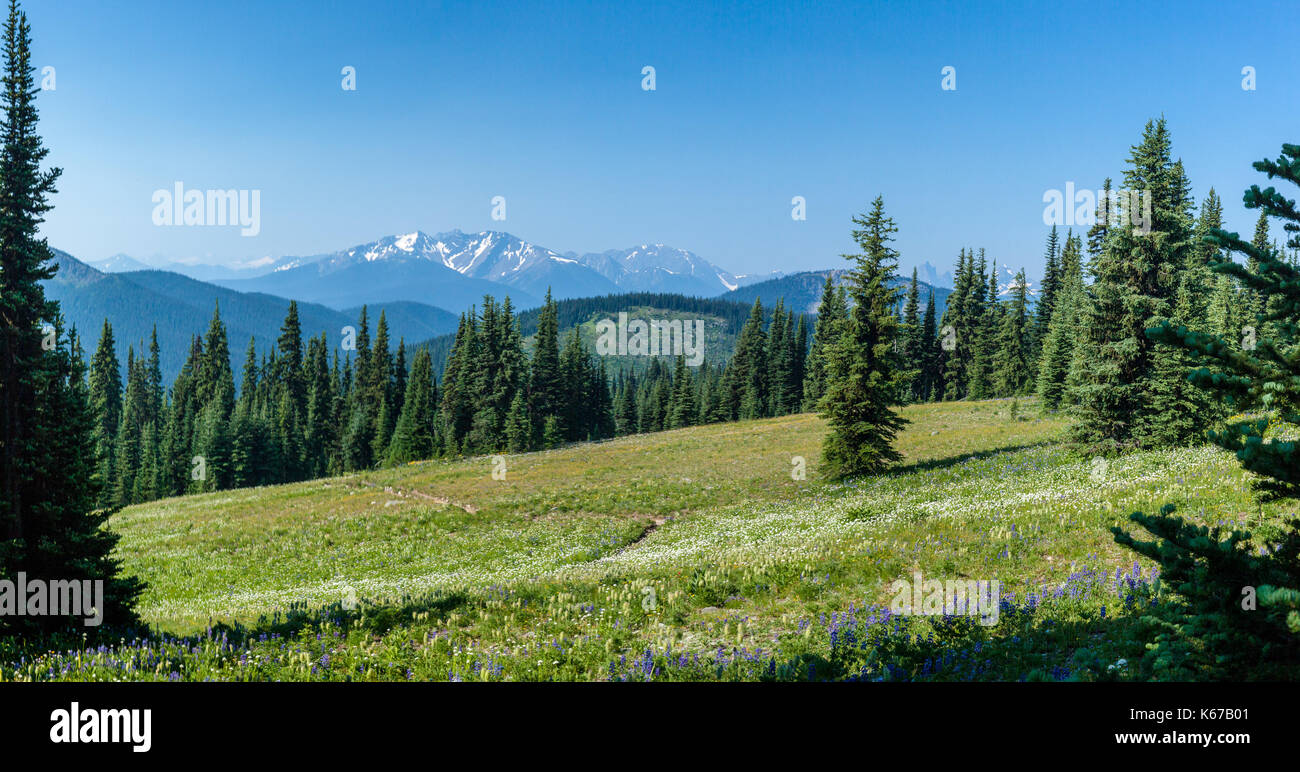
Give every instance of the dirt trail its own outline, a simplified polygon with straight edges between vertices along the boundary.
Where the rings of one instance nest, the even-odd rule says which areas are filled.
[[[667,522],[668,518],[664,516],[652,516],[650,524],[646,525],[641,534],[635,538],[617,552],[622,552],[634,548],[651,534]]]
[[[444,497],[435,496],[418,490],[396,488],[392,486],[384,486],[382,490],[387,493],[400,497],[413,496],[427,500],[443,506],[455,506],[470,514],[477,514],[478,508],[473,505],[456,502]],[[360,484],[373,488],[379,488],[378,484],[365,480],[359,480]]]

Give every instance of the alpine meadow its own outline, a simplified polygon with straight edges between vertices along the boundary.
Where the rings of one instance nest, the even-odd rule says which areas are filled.
[[[218,737],[213,725],[250,704],[319,732],[297,705],[356,716],[352,737],[423,732],[419,706],[455,701],[465,720],[503,698],[544,716],[550,696],[428,682],[756,682],[673,696],[653,713],[692,703],[776,719],[810,708],[785,682],[962,682],[939,698],[930,686],[835,686],[836,713],[927,743],[939,734],[900,718],[939,701],[1084,745],[1285,743],[1257,688],[1300,679],[1300,150],[1295,130],[1296,81],[1262,38],[1199,4],[1165,36],[1149,23],[1137,66],[1157,69],[1196,46],[1227,48],[1148,88],[1122,97],[1102,87],[1119,64],[1076,65],[1077,91],[1004,68],[1059,61],[1044,37],[1108,58],[1093,36],[1138,45],[1117,19],[1083,32],[1065,11],[828,5],[824,8],[496,7],[312,9],[293,0],[248,10],[237,24],[200,13],[8,2],[0,109],[0,686],[4,727],[37,721],[36,744],[115,743],[153,754]],[[144,85],[132,56],[171,59],[183,39],[194,77]],[[130,682],[275,682],[218,693]],[[609,713],[635,713],[645,685],[617,689]],[[1091,682],[1091,687],[991,686],[986,682]],[[1010,39],[999,61],[971,44]],[[234,731],[233,743],[274,736],[269,728]],[[344,682],[405,682],[380,694]],[[1173,681],[1207,691],[1159,692]]]

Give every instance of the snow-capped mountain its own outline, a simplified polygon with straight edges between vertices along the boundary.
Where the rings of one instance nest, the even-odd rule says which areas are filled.
[[[494,231],[471,233],[454,230],[449,232],[430,235],[420,231],[386,237],[377,241],[361,245],[303,264],[287,264],[277,271],[292,271],[313,263],[322,276],[360,264],[376,265],[421,261],[441,266],[467,278],[497,283],[520,290],[531,296],[543,297],[549,286],[556,297],[574,297],[617,292],[617,286],[570,258],[507,233]]]
[[[689,251],[659,244],[589,254],[561,253],[502,231],[465,232],[456,230],[431,235],[419,230],[390,236],[325,255],[284,257],[258,265],[259,273],[220,277],[216,283],[235,289],[270,293],[343,308],[369,302],[418,301],[458,311],[482,300],[482,295],[510,296],[518,308],[538,304],[549,290],[558,299],[646,291],[714,297],[768,276],[737,277]]]
[[[737,289],[742,283],[736,276],[708,262],[693,252],[660,244],[644,244],[627,249],[577,255],[569,253],[569,257],[596,271],[625,291],[645,291],[670,292],[709,297]]]
[[[998,290],[998,297],[1004,299],[1010,298],[1012,294],[1017,288],[1017,275],[1019,271],[1013,270],[1005,264],[997,266]],[[1036,286],[1033,282],[1026,280],[1026,294],[1031,302],[1037,297],[1038,291]]]

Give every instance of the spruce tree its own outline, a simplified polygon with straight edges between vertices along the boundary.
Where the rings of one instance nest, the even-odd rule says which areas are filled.
[[[897,229],[892,219],[886,216],[882,197],[876,198],[869,213],[855,217],[853,236],[861,251],[845,257],[856,265],[849,277],[849,292],[854,304],[843,333],[829,352],[827,388],[819,406],[830,427],[823,446],[823,457],[829,476],[838,478],[876,473],[902,458],[893,445],[894,436],[907,422],[890,408],[898,402],[906,377],[895,370],[893,349],[899,325],[894,311],[898,298],[892,284],[898,253],[888,245]]]
[[[846,322],[845,298],[842,289],[836,287],[833,280],[833,273],[828,273],[824,284],[813,334],[813,340],[807,357],[803,387],[803,411],[815,411],[825,388],[826,358],[829,347],[835,343],[841,328]]]
[[[517,391],[510,405],[506,420],[505,433],[507,449],[513,453],[525,452],[533,448],[533,422],[528,413],[527,399],[523,390]]]
[[[1068,392],[1068,377],[1076,343],[1084,333],[1080,328],[1086,298],[1082,269],[1082,241],[1071,233],[1067,237],[1062,253],[1056,303],[1038,362],[1037,381],[1037,392],[1042,402],[1042,408],[1049,411],[1061,408]]]
[[[967,375],[967,397],[971,399],[984,399],[994,396],[993,373],[993,362],[1001,320],[1001,309],[997,300],[997,284],[996,265],[988,266],[984,251],[981,247],[974,277],[975,285],[967,303],[968,324],[973,329],[965,344],[969,349],[969,361]]]
[[[954,291],[949,297],[947,306],[941,320],[940,339],[952,342],[951,351],[941,347],[944,352],[942,378],[944,385],[942,400],[958,400],[966,397],[968,389],[968,373],[972,348],[971,342],[976,335],[975,320],[972,316],[971,298],[976,286],[973,262],[973,254],[962,248],[959,253],[959,259],[954,278]]]
[[[1048,237],[1046,248],[1043,279],[1040,286],[1031,333],[1031,360],[1036,360],[1049,329],[1051,317],[1054,311],[1060,283],[1059,273],[1060,269],[1060,245],[1057,227],[1053,225]]]
[[[918,273],[915,267],[905,298],[901,325],[899,335],[900,362],[904,368],[913,367],[916,374],[909,386],[908,401],[919,401],[923,399],[924,357],[924,344],[920,314]]]
[[[926,309],[922,324],[920,339],[921,370],[919,398],[924,401],[939,400],[942,396],[942,351],[938,337],[934,288],[932,286],[928,293]]]
[[[91,361],[89,393],[94,424],[93,438],[96,473],[99,480],[100,497],[97,503],[101,507],[109,507],[112,493],[116,486],[115,464],[117,433],[122,411],[122,384],[120,366],[115,350],[115,344],[111,324],[105,319],[96,351]]]
[[[1030,361],[1032,332],[1027,309],[1027,280],[1023,268],[1015,277],[1011,301],[1002,314],[993,361],[993,373],[994,391],[999,396],[1018,396],[1026,394],[1032,381]]]
[[[387,462],[390,466],[431,458],[435,450],[435,416],[437,407],[434,401],[434,381],[431,356],[426,348],[420,348],[415,354],[401,414],[396,424],[391,442],[388,447]]]
[[[1162,579],[1185,602],[1157,608],[1163,623],[1143,662],[1148,672],[1160,678],[1272,679],[1291,675],[1300,663],[1300,518],[1289,516],[1281,533],[1258,539],[1247,531],[1194,525],[1175,515],[1175,506],[1168,503],[1157,516],[1136,512],[1129,518],[1157,537],[1156,541],[1141,541],[1117,527],[1112,529],[1118,542],[1160,563]],[[1165,320],[1145,332],[1153,340],[1193,352],[1200,364],[1189,376],[1192,383],[1223,403],[1226,412],[1237,414],[1222,430],[1209,432],[1210,440],[1233,453],[1244,468],[1258,476],[1256,484],[1264,496],[1300,496],[1300,447],[1293,441],[1300,424],[1300,347],[1263,337],[1252,346]],[[1257,293],[1266,309],[1271,304],[1277,310],[1262,317],[1293,339],[1300,321],[1300,272],[1269,247],[1214,227],[1207,236],[1215,250],[1210,270],[1239,279],[1250,293]],[[1300,215],[1293,201],[1271,187],[1264,190],[1253,184],[1243,197],[1246,206],[1283,220],[1288,233],[1300,233]],[[1300,145],[1284,144],[1279,158],[1254,163],[1256,170],[1300,186]],[[1258,610],[1243,601],[1244,588],[1255,588]],[[1246,266],[1233,261],[1234,251],[1247,255]],[[1292,235],[1288,246],[1300,247],[1300,237]]]
[[[564,400],[563,385],[560,374],[558,328],[558,308],[548,289],[544,305],[539,315],[533,355],[530,367],[528,395],[529,403],[529,412],[534,422],[538,440],[545,444],[546,424],[548,418],[556,417],[557,427]]]
[[[1157,346],[1143,333],[1150,320],[1171,315],[1179,270],[1186,264],[1191,228],[1185,216],[1186,203],[1181,188],[1184,182],[1171,158],[1169,134],[1163,119],[1147,123],[1141,143],[1133,148],[1124,186],[1132,194],[1148,196],[1151,203],[1149,230],[1136,227],[1134,205],[1124,207],[1125,221],[1110,229],[1101,252],[1092,263],[1093,282],[1083,324],[1087,356],[1074,359],[1081,369],[1075,394],[1077,421],[1072,428],[1072,438],[1083,446],[1103,452],[1165,444],[1175,432],[1169,424],[1178,417],[1155,405],[1169,401],[1164,390],[1176,376],[1169,368],[1157,368]]]
[[[105,525],[109,513],[97,510],[93,415],[85,381],[85,366],[80,340],[63,332],[58,303],[46,299],[41,282],[53,278],[58,267],[46,242],[38,233],[61,171],[40,168],[48,152],[37,132],[38,115],[34,100],[41,91],[34,85],[29,21],[12,0],[4,29],[4,78],[0,122],[0,304],[0,460],[0,575],[11,577],[22,571],[31,579],[105,581],[103,619],[110,625],[133,623],[131,607],[142,586],[136,581],[119,577],[120,563],[110,556],[117,538]],[[51,616],[0,616],[0,634],[34,629],[82,628],[80,620]]]
[[[764,314],[761,301],[756,299],[749,316],[738,338],[735,351],[724,376],[724,399],[729,420],[758,418],[765,414],[766,368],[767,357],[766,338],[763,333]]]
[[[690,373],[685,363],[685,356],[679,354],[676,360],[673,378],[673,391],[670,410],[669,428],[680,428],[692,425],[696,422],[697,410],[694,395],[694,387]]]

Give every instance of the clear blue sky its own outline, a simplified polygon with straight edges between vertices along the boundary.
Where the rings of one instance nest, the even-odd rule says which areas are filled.
[[[345,2],[28,0],[37,67],[55,66],[58,87],[38,100],[51,162],[66,169],[45,232],[52,244],[91,261],[117,253],[223,262],[260,256],[327,252],[408,230],[501,229],[551,248],[586,252],[656,241],[687,248],[734,272],[810,269],[842,264],[852,217],[880,193],[897,222],[904,268],[927,260],[949,269],[960,246],[983,246],[997,260],[1038,273],[1044,237],[1042,193],[1070,182],[1096,189],[1106,175],[1117,177],[1146,120],[1164,114],[1199,201],[1211,185],[1225,198],[1229,226],[1249,233],[1255,219],[1239,205],[1242,188],[1263,180],[1248,164],[1299,138],[1300,75],[1294,60],[1295,6],[1284,3],[777,3]],[[233,229],[154,227],[151,194],[177,180],[189,187],[261,189],[261,234],[248,239]],[[507,222],[491,221],[490,199],[507,197]],[[941,67],[957,67],[957,91],[941,91]],[[791,220],[791,197],[807,199],[807,221]],[[357,91],[340,88],[344,65],[357,68]],[[656,67],[657,90],[641,90],[641,68]],[[1258,90],[1243,91],[1241,68],[1256,67]]]

